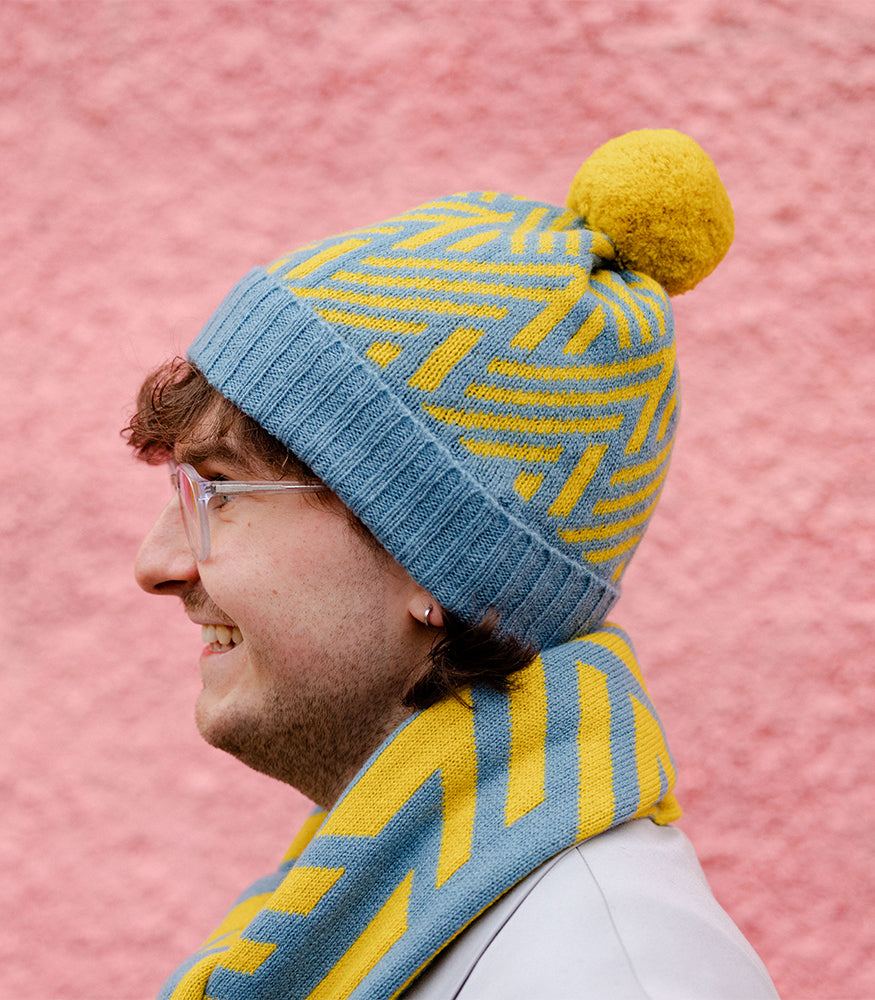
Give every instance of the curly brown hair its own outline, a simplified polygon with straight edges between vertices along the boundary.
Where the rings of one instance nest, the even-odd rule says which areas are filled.
[[[233,441],[236,454],[245,454],[279,478],[290,476],[305,482],[319,482],[314,472],[267,431],[212,387],[200,370],[185,359],[175,357],[146,377],[138,395],[136,412],[122,433],[138,458],[151,464],[162,464],[172,456],[176,443],[185,439],[189,454],[196,458],[198,447],[202,445],[204,458],[215,454],[217,441]],[[424,708],[446,696],[460,698],[459,689],[471,684],[483,684],[502,693],[509,691],[514,673],[529,663],[538,654],[535,648],[501,632],[498,613],[490,608],[479,621],[471,623],[444,609],[444,623],[430,651],[431,669],[407,691],[404,703],[413,708]],[[310,493],[313,502],[327,504],[342,512],[353,528],[377,550],[390,556],[361,520],[331,492]]]

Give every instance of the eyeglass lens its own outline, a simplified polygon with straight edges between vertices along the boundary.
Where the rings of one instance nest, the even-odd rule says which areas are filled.
[[[201,512],[199,508],[197,486],[181,468],[177,467],[176,472],[176,481],[187,539],[196,557],[200,559],[204,557],[201,520]]]

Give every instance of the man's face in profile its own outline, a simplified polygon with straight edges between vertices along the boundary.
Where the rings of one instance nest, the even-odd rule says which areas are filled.
[[[198,563],[187,543],[178,500],[172,497],[144,541],[135,564],[138,584],[149,593],[179,596],[191,621],[202,628],[206,644],[199,659],[203,686],[195,706],[198,728],[207,742],[234,755],[252,767],[291,784],[321,804],[329,806],[371,751],[410,713],[401,700],[422,658],[422,628],[411,616],[408,605],[423,592],[396,562],[352,526],[338,501],[319,502],[304,494],[268,494],[216,497],[209,503],[210,557]],[[194,448],[193,440],[176,442],[174,459],[192,462],[200,476],[213,480],[275,479],[276,473],[237,454],[232,441],[220,441],[212,452],[200,442]]]

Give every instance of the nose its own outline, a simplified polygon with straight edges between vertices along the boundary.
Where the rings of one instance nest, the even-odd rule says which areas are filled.
[[[144,539],[135,561],[135,578],[140,587],[151,594],[179,596],[198,580],[198,566],[186,538],[178,501],[174,496],[167,504]]]

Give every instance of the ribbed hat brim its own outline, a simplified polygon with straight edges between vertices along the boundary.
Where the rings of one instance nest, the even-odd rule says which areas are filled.
[[[334,329],[264,270],[256,267],[234,287],[189,349],[188,356],[215,388],[272,434],[309,466],[368,527],[395,559],[445,607],[471,621],[491,605],[500,613],[502,630],[544,648],[596,627],[620,594],[616,588],[570,559],[501,506],[391,390],[374,365],[359,357]]]

